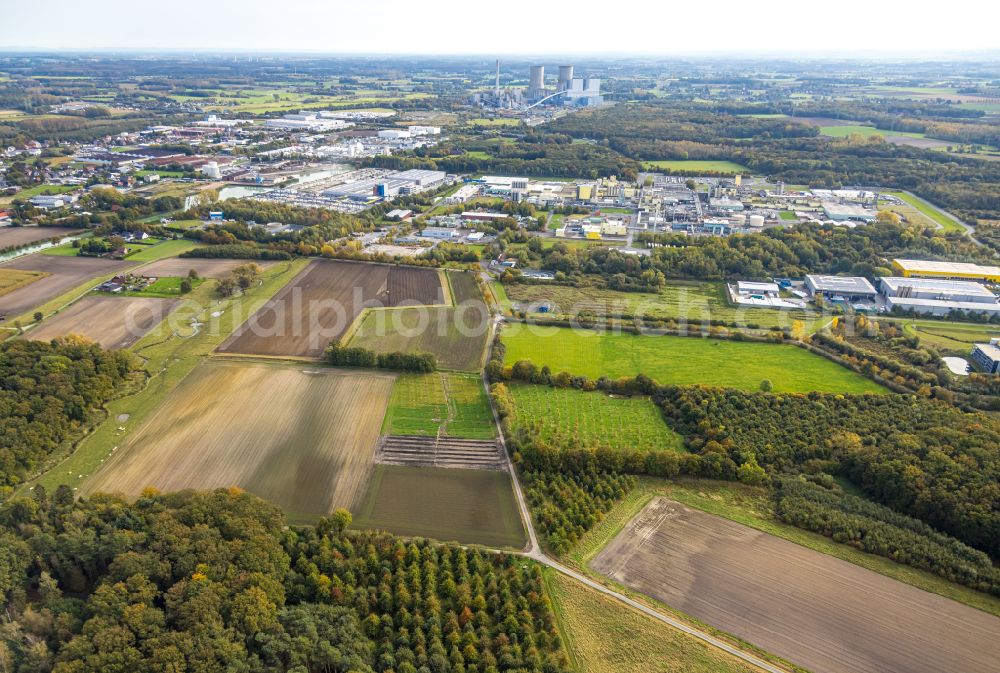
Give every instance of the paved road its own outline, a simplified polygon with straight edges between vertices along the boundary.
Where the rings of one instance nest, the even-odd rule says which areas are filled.
[[[621,593],[609,588],[547,556],[540,547],[520,482],[509,457],[501,427],[499,416],[490,398],[490,406],[512,483],[523,524],[528,534],[528,543],[521,555],[549,567],[562,574],[624,604],[744,661],[768,673],[789,673],[786,669],[773,665],[746,651],[719,639],[704,631],[696,628],[630,598]],[[491,352],[494,337],[501,320],[499,315],[493,316],[489,341]],[[489,385],[484,371],[481,376],[483,385],[489,398]]]

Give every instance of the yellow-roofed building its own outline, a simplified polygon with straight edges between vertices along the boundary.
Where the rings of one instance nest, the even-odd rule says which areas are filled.
[[[894,259],[891,264],[898,274],[905,277],[958,278],[980,280],[995,283],[1000,283],[1000,266],[987,266],[969,263],[918,260],[900,259]]]

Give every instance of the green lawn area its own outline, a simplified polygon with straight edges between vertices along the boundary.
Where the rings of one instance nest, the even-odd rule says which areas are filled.
[[[473,151],[466,151],[465,156],[469,158],[472,158],[484,160],[489,160],[493,158],[493,156],[487,152],[483,151],[475,150]]]
[[[856,134],[865,137],[870,137],[876,135],[880,135],[884,137],[893,136],[898,136],[916,138],[923,138],[926,136],[922,133],[891,131],[878,129],[872,126],[862,125],[837,125],[833,126],[819,126],[820,134],[825,136],[841,138]]]
[[[711,160],[658,160],[644,162],[645,168],[649,170],[662,170],[675,172],[696,173],[700,171],[715,173],[744,173],[750,171],[747,167],[731,161]]]
[[[672,479],[641,477],[638,486],[613,508],[604,519],[587,532],[568,556],[567,561],[579,568],[586,569],[588,564],[654,496],[664,496],[693,508],[719,516],[865,568],[905,583],[940,595],[1000,617],[1000,599],[948,581],[934,574],[895,562],[884,557],[866,553],[854,547],[780,521],[775,514],[773,497],[767,489],[722,481],[685,478]]]
[[[564,226],[565,215],[556,213],[552,215],[549,221],[548,225],[548,229],[553,230],[561,228]]]
[[[658,621],[553,570],[546,567],[543,571],[547,593],[551,599],[557,626],[573,670],[579,673],[634,673],[638,672],[677,673],[756,673],[758,669],[673,627]]]
[[[791,344],[758,343],[688,337],[601,333],[597,331],[510,323],[504,327],[502,335],[506,350],[505,364],[510,365],[521,359],[529,360],[539,367],[547,365],[554,372],[566,371],[591,378],[632,376],[642,373],[665,385],[701,385],[757,390],[764,379],[770,380],[776,392],[809,392],[813,391],[847,393],[886,392],[882,387],[858,374]]]
[[[987,343],[993,338],[1000,338],[1000,325],[991,325],[928,319],[907,319],[901,320],[905,333],[912,336],[917,336],[923,344],[947,351],[954,351],[964,357],[969,355],[973,343]]]
[[[535,305],[539,302],[550,303],[549,315],[575,316],[581,311],[589,311],[598,316],[643,316],[654,319],[675,320],[721,320],[744,327],[754,325],[764,328],[779,327],[801,328],[807,333],[813,332],[830,319],[815,311],[793,311],[759,308],[743,308],[730,305],[726,299],[726,291],[723,283],[673,281],[658,293],[624,292],[600,288],[562,286],[551,284],[512,283],[505,287],[505,295],[511,302],[522,302],[526,305]]]
[[[396,380],[382,426],[382,434],[434,436],[438,434],[469,439],[492,439],[495,435],[495,423],[479,376],[437,372],[426,374],[401,374]]]
[[[162,277],[146,286],[142,291],[130,292],[122,292],[123,295],[132,296],[166,298],[175,298],[183,296],[181,292],[180,285],[186,279],[181,277]],[[192,281],[193,288],[196,288],[206,281],[203,279],[199,278]]]
[[[137,246],[137,250],[131,254],[127,256],[128,261],[146,263],[177,256],[183,253],[202,246],[203,244],[184,239],[172,239],[150,246]]]
[[[27,200],[35,196],[44,195],[54,195],[67,193],[79,189],[79,186],[57,185],[47,185],[43,184],[28,188],[23,189],[12,196],[0,197],[0,205],[10,203],[16,200]]]
[[[536,430],[542,439],[555,443],[595,447],[605,445],[615,449],[637,449],[643,451],[685,451],[681,436],[667,426],[660,411],[649,398],[612,396],[599,391],[587,392],[571,388],[556,388],[544,385],[513,383],[508,385],[514,410],[508,421],[515,427],[527,427]]]
[[[66,243],[66,244],[50,247],[42,250],[40,254],[51,256],[78,256],[79,248],[73,247],[72,243]]]
[[[798,218],[793,211],[779,211],[779,218],[784,221],[798,221]]]
[[[902,200],[933,223],[938,225],[945,231],[966,231],[960,223],[926,202],[909,193],[900,191],[889,191],[884,193],[898,198]],[[903,215],[909,215],[904,210]],[[914,219],[910,217],[907,219]]]

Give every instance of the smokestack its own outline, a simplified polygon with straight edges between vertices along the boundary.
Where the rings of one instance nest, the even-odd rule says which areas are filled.
[[[500,61],[498,58],[496,61],[496,72],[495,87],[494,94],[498,99],[500,95]]]

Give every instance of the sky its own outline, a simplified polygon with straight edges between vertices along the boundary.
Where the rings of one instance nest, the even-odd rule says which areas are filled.
[[[988,50],[1000,55],[1000,3],[996,0],[950,0],[946,4],[905,0],[837,0],[811,3],[806,0],[712,0],[708,2],[669,0],[369,0],[0,0],[0,51],[23,49],[124,51],[147,50],[278,52],[296,51],[346,53],[447,55],[451,54],[779,54],[856,55],[885,53],[934,54]]]

